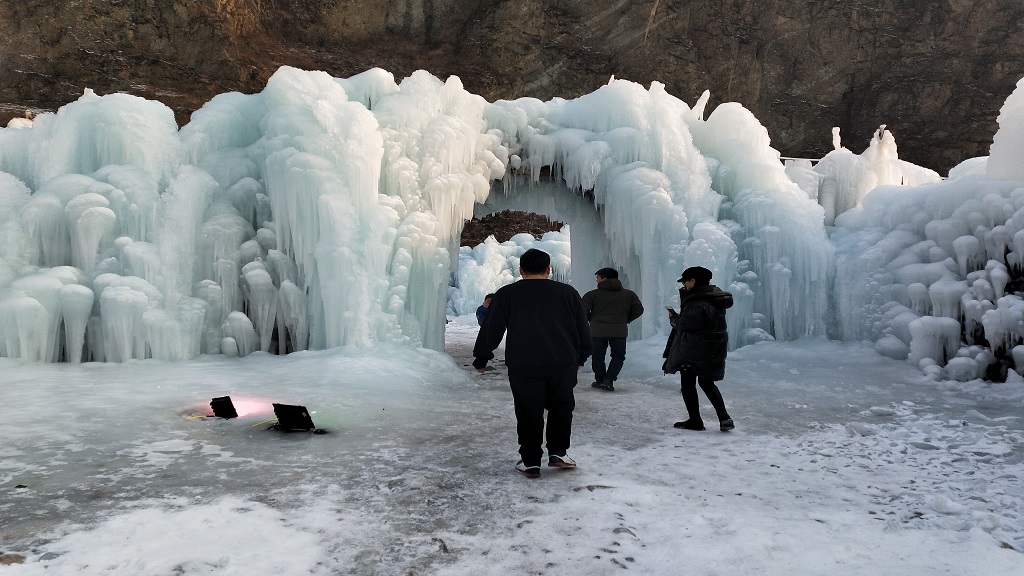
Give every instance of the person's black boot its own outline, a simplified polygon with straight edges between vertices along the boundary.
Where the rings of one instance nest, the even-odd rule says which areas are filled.
[[[706,429],[701,420],[688,419],[688,420],[674,423],[673,427],[680,429],[685,429],[689,430],[702,431]]]

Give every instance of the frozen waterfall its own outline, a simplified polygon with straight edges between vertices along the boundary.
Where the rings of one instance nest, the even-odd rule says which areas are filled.
[[[553,253],[557,278],[588,291],[596,268],[613,266],[651,309],[632,332],[645,338],[668,330],[661,306],[678,304],[676,279],[683,268],[700,264],[715,271],[714,282],[736,295],[729,317],[731,345],[814,336],[875,340],[880,353],[941,365],[952,356],[970,358],[980,372],[997,357],[1021,356],[1020,300],[1011,290],[1022,266],[1024,189],[1020,185],[1020,88],[1006,101],[988,165],[967,162],[949,179],[899,160],[893,135],[882,126],[862,154],[852,153],[833,135],[834,151],[821,160],[783,163],[761,122],[738,103],[723,103],[706,115],[707,92],[692,107],[653,82],[649,88],[616,79],[579,99],[488,101],[466,91],[458,78],[439,79],[421,70],[398,82],[378,68],[347,79],[282,66],[259,94],[227,93],[211,99],[179,131],[168,108],[159,103],[123,94],[99,96],[90,92],[56,112],[0,130],[0,355],[34,361],[180,360],[206,353],[239,355],[391,342],[441,349],[446,313],[469,314],[485,294],[515,279],[517,255],[534,244]],[[466,219],[507,208],[532,211],[569,225],[561,233],[459,249],[459,237]],[[948,324],[942,317],[969,326],[967,341],[952,343]]]

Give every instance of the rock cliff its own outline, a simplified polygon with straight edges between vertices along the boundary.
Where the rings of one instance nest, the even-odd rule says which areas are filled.
[[[78,97],[87,86],[100,94],[122,91],[162,101],[174,110],[180,123],[214,94],[230,91],[256,92],[279,66],[286,64],[346,77],[375,66],[390,70],[398,80],[421,67],[441,78],[459,75],[467,89],[492,100],[527,96],[571,98],[594,90],[613,76],[642,83],[663,82],[669,92],[692,104],[706,88],[711,91],[711,105],[734,100],[751,109],[768,129],[775,147],[787,156],[819,157],[831,148],[831,126],[840,126],[845,144],[859,153],[879,124],[887,124],[898,140],[901,158],[944,172],[963,159],[988,153],[999,108],[1024,72],[1024,5],[1018,0],[817,0],[812,2],[705,0],[0,0],[0,123],[31,110],[53,110]]]

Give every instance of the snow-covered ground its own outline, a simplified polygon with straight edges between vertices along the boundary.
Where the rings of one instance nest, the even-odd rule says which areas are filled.
[[[480,376],[466,366],[477,327],[469,315],[447,324],[448,355],[381,344],[371,350],[346,348],[281,357],[258,353],[243,358],[207,357],[185,362],[132,361],[121,364],[31,364],[0,358],[0,554],[25,556],[24,563],[0,567],[0,574],[130,574],[134,575],[255,574],[614,574],[622,572],[699,575],[890,574],[1020,575],[1024,570],[1024,383],[1017,377],[1005,384],[934,382],[908,363],[881,357],[867,345],[811,340],[751,345],[732,352],[721,388],[738,428],[730,433],[680,431],[671,425],[684,416],[676,378],[660,374],[662,338],[633,342],[614,394],[592,389],[589,366],[581,372],[571,454],[581,465],[576,471],[544,469],[541,480],[526,480],[511,469],[517,457],[511,396],[502,369]],[[269,431],[270,402],[306,405],[323,435]],[[230,394],[242,417],[230,420],[198,418],[212,397]],[[704,401],[704,419],[713,424],[713,411]]]

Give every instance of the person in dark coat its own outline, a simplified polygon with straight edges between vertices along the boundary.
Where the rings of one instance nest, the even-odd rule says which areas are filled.
[[[573,393],[579,368],[585,364],[591,352],[591,335],[579,293],[572,286],[550,279],[550,256],[541,250],[529,249],[520,258],[521,279],[496,291],[474,346],[474,368],[482,372],[506,333],[505,362],[513,397],[521,459],[514,468],[528,478],[539,478],[545,432],[544,410],[547,410],[546,443],[549,467],[575,469],[576,463],[568,454],[575,401]]]
[[[618,278],[618,271],[612,268],[602,268],[595,273],[597,288],[586,293],[582,298],[584,309],[589,320],[593,346],[592,363],[595,379],[592,387],[614,392],[614,383],[624,363],[626,351],[626,342],[628,334],[628,324],[642,315],[644,310],[641,301],[633,291],[624,288]],[[605,361],[606,351],[611,348],[611,360],[606,369]]]
[[[669,309],[670,321],[673,327],[664,355],[666,359],[663,368],[666,374],[680,372],[682,397],[688,414],[688,420],[674,423],[674,427],[691,430],[706,430],[699,412],[699,400],[696,388],[699,385],[715,409],[723,432],[734,429],[735,425],[727,411],[721,394],[715,382],[724,378],[725,364],[728,348],[728,336],[725,311],[733,305],[733,295],[711,284],[712,272],[704,267],[690,267],[685,270],[679,280],[684,285],[680,290],[680,312]]]

